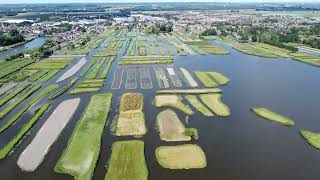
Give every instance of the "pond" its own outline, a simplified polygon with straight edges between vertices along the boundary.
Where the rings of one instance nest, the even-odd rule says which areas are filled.
[[[113,74],[117,67],[118,58],[112,66],[101,92],[113,92],[113,98],[112,109],[109,115],[109,122],[104,130],[100,154],[93,177],[94,180],[103,180],[107,170],[106,165],[110,157],[112,143],[119,140],[140,139],[145,142],[145,154],[150,180],[193,180],[197,179],[206,180],[216,179],[227,180],[245,179],[250,180],[291,179],[289,180],[316,179],[320,176],[320,152],[309,146],[299,134],[300,129],[315,131],[320,131],[319,110],[319,99],[320,86],[319,82],[320,72],[319,68],[288,59],[281,59],[263,58],[244,54],[215,42],[211,42],[231,51],[230,55],[212,55],[176,56],[173,67],[176,72],[181,66],[190,72],[198,70],[218,71],[231,79],[228,85],[222,87],[222,98],[224,103],[228,105],[231,111],[231,117],[207,117],[195,110],[195,114],[189,117],[189,125],[184,122],[185,114],[173,108],[186,127],[193,127],[199,129],[199,139],[188,142],[199,145],[205,152],[207,160],[207,168],[195,170],[171,170],[162,168],[157,162],[155,155],[156,148],[162,145],[172,145],[185,144],[185,142],[166,142],[160,141],[159,133],[155,128],[156,115],[165,108],[155,108],[153,102],[155,95],[155,91],[159,89],[155,73],[153,68],[149,68],[153,85],[152,89],[141,90],[139,82],[137,89],[125,90],[123,81],[120,89],[111,89]],[[61,155],[77,122],[80,118],[89,100],[90,94],[72,95],[64,94],[51,102],[51,108],[36,124],[21,144],[16,147],[13,154],[0,161],[0,173],[4,180],[73,180],[72,176],[54,173],[54,167]],[[23,173],[16,164],[18,158],[21,153],[31,141],[40,128],[58,104],[65,100],[76,97],[81,97],[80,106],[77,110],[74,117],[70,120],[57,142],[53,145],[40,167],[34,173]],[[125,92],[139,92],[145,95],[144,109],[146,124],[148,131],[142,138],[126,137],[116,137],[110,133],[110,126],[112,119],[117,115],[121,96]],[[286,127],[260,118],[250,111],[250,107],[267,107],[294,120],[296,124],[292,127]],[[6,143],[8,138],[13,136],[31,116],[28,112],[16,124],[0,135],[0,146]],[[54,84],[59,77],[72,66],[67,67],[44,85]],[[20,105],[11,112],[0,124],[16,113],[24,105]],[[144,67],[169,67],[169,65],[140,65]],[[48,101],[44,99],[39,104]],[[126,72],[122,77],[126,79]],[[169,85],[173,88],[171,80]],[[60,85],[68,83],[63,81]],[[79,76],[80,72],[75,75]]]

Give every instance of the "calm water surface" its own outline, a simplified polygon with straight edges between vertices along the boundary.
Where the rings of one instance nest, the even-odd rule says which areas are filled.
[[[191,116],[187,127],[198,128],[200,136],[199,140],[189,142],[197,144],[202,147],[206,154],[208,167],[198,170],[170,170],[160,167],[155,158],[155,149],[162,145],[170,145],[183,144],[182,142],[174,143],[161,142],[158,133],[154,128],[156,116],[163,108],[155,108],[152,104],[158,86],[153,69],[150,69],[153,83],[153,90],[124,90],[124,83],[122,83],[122,90],[110,90],[113,77],[113,73],[117,65],[113,64],[105,85],[101,92],[113,92],[113,102],[108,125],[105,127],[100,155],[94,174],[93,180],[102,180],[107,172],[106,165],[111,153],[111,146],[113,142],[118,140],[137,139],[129,137],[116,137],[110,134],[110,126],[112,118],[117,114],[120,96],[126,92],[142,92],[145,97],[145,104],[144,108],[148,133],[142,139],[145,143],[145,153],[150,180],[214,180],[234,180],[238,179],[255,180],[316,180],[320,175],[320,152],[309,146],[299,135],[299,129],[305,129],[320,132],[319,107],[320,100],[319,96],[320,88],[319,80],[320,74],[320,69],[309,65],[287,59],[274,59],[257,57],[244,54],[226,47],[231,51],[231,55],[221,56],[208,55],[204,56],[197,55],[185,57],[177,55],[173,66],[176,71],[180,67],[184,67],[190,71],[199,70],[211,70],[220,72],[232,79],[228,85],[223,87],[223,101],[231,108],[232,116],[225,118],[213,117],[209,118],[201,115],[197,110],[195,115]],[[61,155],[74,128],[88,102],[90,94],[72,96],[64,95],[51,102],[52,106],[36,124],[30,133],[20,145],[16,147],[14,153],[5,159],[0,161],[0,169],[1,179],[10,180],[73,180],[72,176],[53,173],[54,166]],[[34,173],[23,173],[16,164],[16,162],[20,154],[30,142],[46,119],[60,102],[75,97],[81,97],[81,104],[76,113],[63,132],[58,140],[52,147],[41,166]],[[251,112],[250,107],[261,106],[270,108],[295,120],[296,125],[292,127],[287,127],[261,119]],[[8,141],[8,138],[13,136],[31,116],[27,113],[17,123],[0,136],[1,146]],[[66,70],[65,69],[43,86],[54,83]],[[20,105],[3,120],[0,124],[1,125],[19,109]],[[179,111],[175,110],[184,124],[185,115]],[[33,110],[47,100],[43,100],[30,110]]]
[[[5,51],[1,51],[0,54],[0,58],[5,58],[19,53],[25,51],[30,50],[34,48],[40,47],[45,41],[45,38],[43,37],[37,37],[31,41],[21,45],[15,47],[11,49]]]

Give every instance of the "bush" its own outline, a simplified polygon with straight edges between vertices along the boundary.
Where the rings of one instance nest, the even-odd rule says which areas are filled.
[[[186,128],[184,132],[184,135],[189,136],[193,139],[195,139],[195,140],[199,139],[198,130],[195,128]]]

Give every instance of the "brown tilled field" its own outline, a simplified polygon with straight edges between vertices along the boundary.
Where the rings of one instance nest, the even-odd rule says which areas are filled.
[[[120,105],[120,111],[140,110],[141,108],[142,110],[143,102],[143,95],[140,93],[127,93],[123,95],[122,94]]]

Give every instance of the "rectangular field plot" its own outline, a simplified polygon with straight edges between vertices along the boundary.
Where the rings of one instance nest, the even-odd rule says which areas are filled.
[[[122,95],[120,103],[120,112],[117,121],[116,125],[115,134],[118,136],[135,136],[143,135],[145,134],[147,130],[146,130],[144,114],[142,110],[143,109],[144,101],[143,95],[140,93],[127,93]]]
[[[123,56],[121,60],[117,63],[120,65],[131,64],[166,64],[173,63],[174,57],[172,56]]]
[[[139,68],[140,76],[140,84],[142,89],[152,89],[153,87],[151,78],[149,68]]]
[[[98,94],[92,96],[86,109],[81,118],[78,122],[74,130],[72,135],[69,140],[67,147],[60,158],[55,167],[55,172],[60,173],[68,174],[75,177],[75,179],[90,180],[93,174],[99,155],[101,146],[101,142],[102,134],[107,122],[108,116],[110,110],[112,99],[112,94],[108,93],[103,94]]]
[[[131,180],[148,180],[148,170],[146,164],[144,153],[144,142],[135,140],[131,141],[121,141],[115,142],[112,146],[112,152],[111,157],[109,161],[108,171],[105,177],[105,180],[122,180],[126,179]]]
[[[111,88],[114,89],[120,89],[121,87],[122,81],[123,79],[124,69],[120,68],[121,69],[116,69],[114,73],[114,77]]]
[[[169,84],[168,80],[165,73],[164,69],[160,67],[155,67],[154,70],[156,74],[156,79],[157,77],[158,84],[160,88],[168,88],[170,87]]]
[[[167,68],[167,70],[171,79],[172,82],[175,87],[182,87],[182,84],[180,80],[175,72],[173,68]]]
[[[128,89],[136,89],[137,87],[136,71],[136,68],[128,68],[127,70],[127,74],[125,88]]]

